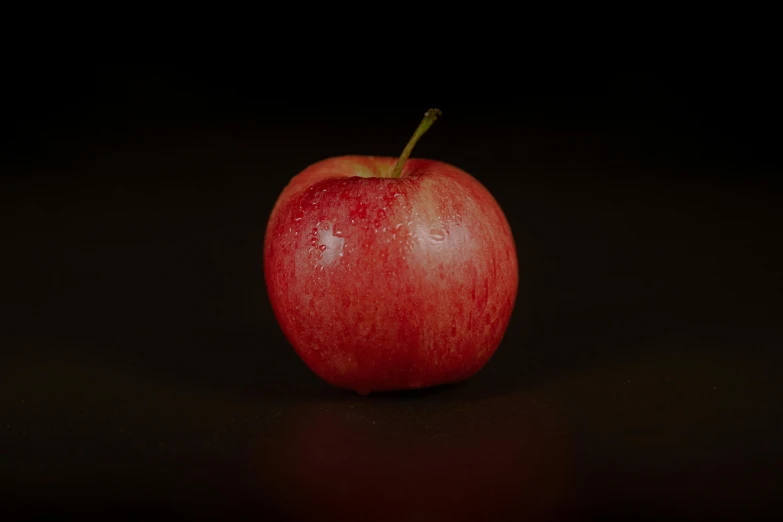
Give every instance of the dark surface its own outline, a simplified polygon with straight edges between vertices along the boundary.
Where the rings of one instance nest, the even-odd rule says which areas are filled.
[[[754,519],[783,513],[783,357],[780,180],[777,135],[760,126],[777,115],[757,93],[703,92],[713,78],[626,74],[548,95],[546,83],[489,106],[429,99],[407,105],[301,103],[259,96],[251,79],[144,68],[114,68],[75,84],[66,83],[45,103],[16,104],[3,149],[0,234],[3,254],[0,299],[0,490],[7,498],[0,507],[22,518],[40,514],[150,515],[265,515],[266,519],[449,520],[668,518]],[[431,102],[445,113],[414,154],[450,162],[472,173],[490,189],[506,212],[518,243],[520,294],[504,342],[486,368],[467,383],[411,393],[359,396],[333,389],[310,373],[283,338],[265,296],[261,258],[264,227],[274,201],[288,179],[315,160],[347,153],[396,155]],[[723,112],[710,110],[719,97]]]

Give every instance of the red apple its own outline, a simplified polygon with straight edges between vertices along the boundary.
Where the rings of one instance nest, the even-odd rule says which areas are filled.
[[[517,257],[512,233],[504,213],[488,190],[469,174],[452,165],[429,159],[408,159],[416,142],[441,113],[435,109],[428,111],[399,159],[390,157],[346,156],[329,158],[313,164],[291,179],[277,200],[267,225],[264,247],[265,278],[272,309],[287,339],[309,368],[328,383],[360,393],[421,388],[465,380],[482,368],[495,352],[507,328],[516,297],[518,285]]]

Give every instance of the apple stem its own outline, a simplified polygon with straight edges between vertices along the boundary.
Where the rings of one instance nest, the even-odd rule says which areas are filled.
[[[425,113],[424,117],[398,159],[393,169],[390,178],[401,178],[403,167],[405,163],[410,156],[415,146],[419,140],[438,118],[443,113],[438,109],[430,109]]]

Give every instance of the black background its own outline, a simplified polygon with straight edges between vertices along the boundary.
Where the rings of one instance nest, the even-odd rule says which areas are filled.
[[[0,321],[0,476],[6,509],[23,518],[41,514],[265,515],[268,519],[415,519],[457,509],[450,519],[551,519],[672,518],[744,519],[780,513],[783,475],[781,312],[780,107],[771,69],[744,61],[717,65],[609,67],[590,64],[533,69],[520,60],[500,67],[479,61],[412,69],[347,60],[270,61],[180,60],[155,63],[56,58],[7,71],[2,150]],[[318,159],[343,154],[398,155],[426,108],[440,107],[445,115],[421,141],[414,155],[449,161],[474,175],[495,195],[512,225],[520,259],[520,294],[505,340],[490,363],[467,383],[419,392],[358,396],[324,385],[299,361],[276,325],[265,293],[261,257],[264,228],[274,201],[290,177]]]

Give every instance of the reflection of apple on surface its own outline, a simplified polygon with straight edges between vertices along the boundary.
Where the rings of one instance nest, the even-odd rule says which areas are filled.
[[[274,441],[253,457],[269,479],[262,488],[270,497],[267,507],[292,520],[315,520],[349,522],[356,520],[449,522],[489,520],[562,520],[569,509],[570,489],[568,443],[564,421],[554,409],[539,402],[520,400],[512,407],[505,399],[489,399],[446,408],[442,404],[429,407],[418,400],[413,407],[420,410],[414,415],[407,413],[409,406],[384,403],[380,411],[375,403],[303,403],[286,414],[274,435]],[[437,417],[437,428],[431,428],[433,417]]]
[[[509,224],[495,199],[475,178],[455,167],[435,160],[407,159],[416,142],[440,113],[430,109],[400,158],[363,156],[332,157],[312,165],[293,178],[277,199],[267,226],[264,248],[265,278],[272,308],[284,333],[302,360],[319,376],[335,386],[360,392],[413,389],[465,380],[481,369],[495,352],[507,328],[517,294],[518,279],[516,250]]]

